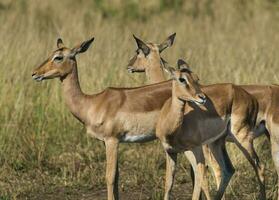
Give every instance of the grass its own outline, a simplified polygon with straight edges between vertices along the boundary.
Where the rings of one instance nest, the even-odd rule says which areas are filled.
[[[99,0],[23,1],[1,0],[0,5],[0,22],[1,26],[0,37],[1,50],[0,55],[0,168],[0,200],[17,199],[105,199],[105,159],[104,144],[87,136],[82,125],[73,118],[65,106],[58,80],[47,81],[40,84],[34,82],[31,78],[31,70],[43,61],[55,47],[57,37],[63,37],[65,45],[72,46],[90,37],[95,36],[94,44],[85,54],[78,57],[78,63],[81,85],[86,93],[98,92],[109,86],[124,86],[129,87],[142,85],[145,81],[143,74],[127,74],[126,67],[129,59],[134,55],[135,45],[132,36],[133,32],[145,41],[161,42],[171,33],[176,32],[177,36],[174,46],[164,52],[163,57],[173,65],[179,57],[186,59],[205,84],[224,82],[231,82],[239,84],[267,84],[279,82],[278,68],[279,64],[278,48],[279,44],[279,2],[275,0],[258,0],[248,1],[240,0],[224,1],[220,0],[184,1],[178,0],[174,2],[167,0],[136,1],[120,0],[110,2]],[[121,175],[120,189],[123,199],[161,199],[163,194],[164,156],[161,146],[157,141],[146,144],[122,144],[119,151]],[[233,145],[228,144],[230,153],[236,172],[226,193],[229,199],[256,199],[258,189],[255,176],[248,163]],[[269,199],[275,199],[276,175],[271,159],[269,143],[264,137],[258,139],[256,145],[262,161],[266,164],[267,192]],[[188,161],[179,156],[179,164],[174,192],[176,199],[190,198],[191,191]],[[210,176],[210,187],[214,189],[214,181]]]

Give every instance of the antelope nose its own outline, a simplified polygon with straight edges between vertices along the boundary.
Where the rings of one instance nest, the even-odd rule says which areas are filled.
[[[32,73],[32,77],[36,75],[37,73],[35,69]]]
[[[206,100],[206,96],[202,93],[200,94],[198,94],[198,96],[201,100],[202,101],[201,104],[205,104]]]
[[[206,96],[204,94],[200,93],[199,95],[198,93],[198,97],[203,100],[206,100]]]

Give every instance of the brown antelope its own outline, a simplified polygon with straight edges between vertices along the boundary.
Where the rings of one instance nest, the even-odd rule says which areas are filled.
[[[271,145],[272,158],[277,172],[278,180],[279,178],[279,136],[277,133],[279,130],[279,87],[278,85],[241,85],[241,87],[256,98],[258,102],[259,106],[257,117],[257,122],[260,128],[257,135],[266,134],[269,139],[270,139]],[[279,200],[279,186],[277,182],[277,199]],[[257,156],[256,157],[256,163],[260,166]],[[264,184],[264,179],[262,179],[262,180]],[[261,177],[264,178],[264,176]]]
[[[62,84],[63,95],[67,105],[71,112],[79,121],[83,123],[87,130],[88,134],[96,138],[105,142],[107,166],[106,167],[106,177],[108,196],[109,200],[119,199],[118,194],[118,171],[117,152],[119,143],[128,142],[147,142],[155,139],[155,129],[160,110],[165,102],[171,95],[171,81],[135,88],[108,88],[98,94],[90,95],[84,94],[81,89],[79,82],[76,55],[85,52],[93,42],[93,38],[78,45],[72,49],[65,47],[61,39],[57,40],[57,49],[38,67],[34,70],[32,76],[34,80],[41,81],[49,79],[59,78]]]
[[[132,73],[137,72],[144,72],[146,73],[149,84],[161,82],[166,80],[165,79],[164,74],[162,70],[158,70],[161,66],[161,65],[160,61],[158,64],[157,60],[160,60],[160,55],[153,52],[155,51],[160,53],[166,49],[172,46],[176,35],[176,33],[174,33],[168,37],[165,41],[160,44],[156,45],[158,44],[149,43],[150,47],[151,48],[149,48],[135,36],[134,37],[136,41],[139,48],[136,51],[137,54],[132,58],[130,62],[137,66],[136,67],[128,65],[128,69],[127,67],[128,72]],[[145,55],[153,55],[148,58],[147,60]],[[147,65],[150,67],[145,67]]]
[[[142,55],[144,51],[142,50],[141,51],[137,50],[137,54],[131,59],[128,65],[128,72],[139,72],[145,72],[148,80],[152,81],[157,80],[163,81],[165,78],[163,74],[162,59],[160,56],[160,52],[157,44],[151,43],[144,43],[141,39],[135,38],[139,49],[145,49],[145,53],[146,52],[150,53],[144,56]],[[256,173],[260,187],[260,199],[265,199],[266,197],[265,193],[264,168],[260,162],[256,153],[253,146],[253,139],[263,134],[267,130],[264,126],[263,116],[265,112],[261,113],[257,113],[258,115],[256,122],[257,127],[254,131],[254,133],[249,135],[249,137],[245,134],[241,134],[235,135],[236,139],[232,139],[231,137],[227,137],[227,141],[234,142],[240,149],[253,167]],[[203,153],[207,159],[214,172],[217,184],[217,187],[220,187],[222,170],[212,156],[207,146],[205,144],[203,147]],[[260,108],[266,108],[262,105],[266,102],[266,99],[263,103],[262,96],[263,93],[258,93],[258,89],[254,88],[254,86],[243,86],[243,88],[253,95],[259,102],[260,110],[263,110]],[[199,171],[201,177],[203,177],[205,173],[205,166],[201,165]],[[202,186],[204,192],[209,191],[208,186],[204,180],[203,184],[197,184]],[[149,72],[152,71],[152,73]]]
[[[175,71],[171,68],[167,68],[173,78],[172,89],[172,97],[166,101],[161,111],[156,128],[156,135],[161,141],[166,152],[167,158],[166,187],[165,185],[165,200],[169,199],[170,192],[172,187],[174,176],[177,153],[183,152],[207,143],[216,160],[221,167],[222,175],[220,186],[216,195],[215,199],[221,199],[234,170],[226,151],[225,144],[225,139],[228,135],[237,141],[237,135],[241,134],[250,137],[255,124],[257,109],[257,102],[254,97],[249,94],[239,87],[232,84],[218,84],[207,86],[199,85],[197,76],[193,74],[188,65],[180,59],[178,65],[180,71]],[[201,104],[196,99],[204,95],[206,98],[206,104]]]
[[[279,87],[278,85],[268,86],[268,90],[266,90],[266,93],[269,93],[271,97],[271,100],[267,109],[266,116],[266,127],[270,134],[271,146],[272,156],[273,160],[277,173],[277,181],[279,180],[279,134],[278,136],[279,128],[279,109],[278,111],[279,105]],[[279,200],[279,186],[277,182],[277,199],[278,200]],[[268,97],[263,97],[266,98]]]
[[[145,72],[147,79],[149,84],[153,83],[157,83],[165,81],[164,73],[162,69],[160,53],[173,45],[176,33],[171,34],[165,41],[159,44],[151,43],[146,44],[139,39],[134,35],[138,48],[136,51],[137,54],[130,60],[130,63],[127,68],[128,72],[131,73],[137,72],[138,73]],[[193,150],[185,152],[185,155],[191,164],[194,174],[194,178],[193,182],[194,182],[193,194],[192,199],[198,199],[200,195],[201,189],[202,189],[207,199],[210,200],[209,189],[206,181],[202,183],[196,180],[202,180],[205,173],[205,165],[201,164],[205,162],[200,159],[204,156],[199,156],[199,163],[197,163],[197,158],[194,154],[200,155],[200,149],[198,149],[202,147],[198,147]],[[148,55],[148,57],[144,55]]]
[[[279,180],[279,136],[277,132],[279,131],[279,109],[278,111],[279,105],[279,85],[241,85],[241,87],[249,93],[253,95],[258,101],[259,105],[259,110],[257,119],[257,123],[261,124],[261,130],[258,134],[266,134],[270,140],[271,144],[271,149],[272,157],[277,173],[277,181]],[[277,182],[277,199],[279,200],[279,186]],[[258,164],[260,162],[257,160]],[[264,183],[264,178],[263,181]]]

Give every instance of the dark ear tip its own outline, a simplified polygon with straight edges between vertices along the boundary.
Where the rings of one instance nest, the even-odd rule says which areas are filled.
[[[133,36],[133,37],[136,41],[140,39],[139,38],[138,39],[134,33]]]
[[[174,40],[176,36],[176,32],[174,33],[170,36],[171,42],[171,46],[174,42]]]
[[[173,33],[170,37],[173,41],[176,36],[176,33]]]
[[[178,59],[177,64],[179,66],[187,64],[186,65],[188,64],[182,59]]]
[[[57,44],[62,43],[63,43],[62,39],[59,37],[57,40]]]
[[[93,42],[95,38],[93,36],[89,41],[91,44]]]
[[[58,48],[61,48],[63,45],[64,47],[63,42],[61,38],[58,38],[57,40],[57,44],[56,42]]]

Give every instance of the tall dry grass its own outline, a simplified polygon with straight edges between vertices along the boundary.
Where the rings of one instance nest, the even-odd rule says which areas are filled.
[[[34,67],[42,62],[55,47],[56,39],[62,36],[66,45],[70,47],[94,35],[95,40],[92,46],[85,54],[78,57],[78,63],[81,85],[84,91],[88,93],[98,92],[109,86],[123,86],[130,87],[144,84],[144,75],[127,74],[126,65],[130,57],[134,54],[135,46],[132,36],[133,32],[143,40],[159,42],[173,32],[177,33],[175,45],[164,52],[163,57],[173,65],[179,57],[186,59],[204,83],[231,82],[239,84],[257,83],[262,84],[279,83],[279,52],[279,3],[275,0],[255,0],[251,1],[237,0],[228,1],[216,0],[186,1],[178,0],[174,1],[166,0],[137,1],[119,0],[110,2],[101,0],[62,0],[58,1],[20,0],[0,0],[0,42],[1,46],[0,57],[0,127],[0,199],[79,199],[82,193],[84,198],[103,199],[97,194],[103,195],[105,186],[104,174],[105,162],[104,147],[102,143],[87,137],[84,129],[70,114],[64,104],[60,89],[60,82],[56,80],[46,81],[39,84],[31,80],[31,72]],[[125,199],[161,199],[163,190],[164,156],[161,146],[157,141],[146,144],[124,144],[120,146],[121,194],[131,194]],[[233,145],[229,145],[231,157],[236,168],[236,172],[227,191],[228,199],[256,199],[258,189],[253,171],[248,163]],[[263,138],[257,141],[257,150],[267,167],[267,194],[270,199],[274,199],[275,183],[275,174],[269,151],[269,143]],[[191,192],[187,161],[181,156],[174,191],[176,198],[190,198]],[[212,189],[215,185],[211,176],[210,183]]]

